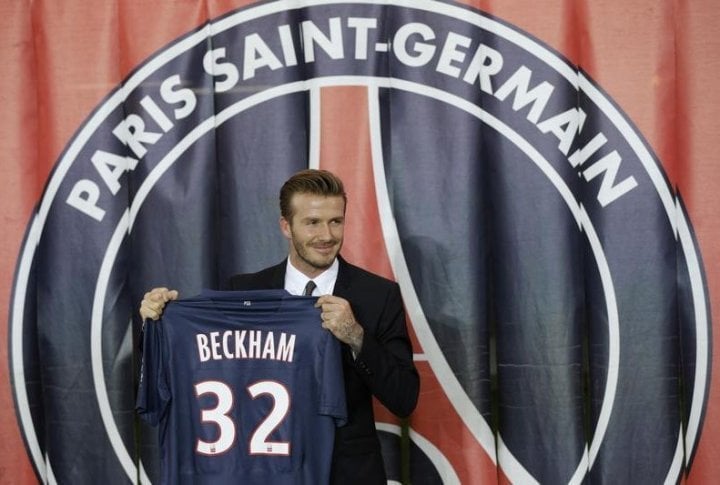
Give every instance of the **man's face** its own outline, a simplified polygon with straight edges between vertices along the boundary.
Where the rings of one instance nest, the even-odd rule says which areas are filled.
[[[289,257],[293,265],[308,277],[313,278],[329,267],[335,259],[343,244],[345,202],[342,196],[323,196],[311,194],[300,193],[293,195],[291,201],[292,215],[289,220],[281,217],[280,222],[281,230],[290,243]]]

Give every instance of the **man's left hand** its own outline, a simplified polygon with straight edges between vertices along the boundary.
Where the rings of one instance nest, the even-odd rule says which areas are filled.
[[[321,309],[322,326],[330,331],[339,340],[349,345],[355,354],[359,353],[362,347],[364,332],[363,328],[357,321],[353,313],[349,302],[342,298],[331,295],[322,295],[314,305]]]

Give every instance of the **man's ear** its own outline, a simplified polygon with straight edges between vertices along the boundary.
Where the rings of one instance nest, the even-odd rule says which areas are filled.
[[[291,239],[291,234],[290,225],[289,221],[285,218],[281,216],[279,220],[279,225],[281,230],[283,234],[287,239]]]

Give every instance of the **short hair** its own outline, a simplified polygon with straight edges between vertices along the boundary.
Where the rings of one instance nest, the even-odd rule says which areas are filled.
[[[293,195],[301,193],[325,196],[342,196],[345,204],[347,204],[347,197],[341,179],[334,174],[326,170],[312,169],[306,169],[296,173],[287,180],[283,185],[280,191],[279,199],[281,216],[287,220],[290,220],[292,216],[291,200]]]

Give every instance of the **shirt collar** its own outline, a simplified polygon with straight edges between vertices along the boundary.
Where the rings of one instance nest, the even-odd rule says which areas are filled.
[[[319,296],[333,293],[339,270],[339,263],[336,257],[331,266],[316,277],[311,279],[315,282],[316,286],[312,296]],[[288,257],[286,268],[284,285],[284,289],[293,295],[302,295],[305,287],[307,283],[310,279],[296,268],[292,264]]]

